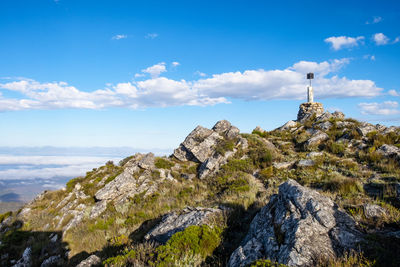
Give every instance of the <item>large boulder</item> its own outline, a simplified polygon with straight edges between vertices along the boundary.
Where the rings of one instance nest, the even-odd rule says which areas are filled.
[[[178,232],[182,231],[188,227],[194,225],[202,225],[207,223],[210,218],[214,215],[220,214],[223,210],[222,209],[204,208],[199,207],[195,208],[187,207],[180,213],[175,212],[169,213],[163,216],[162,221],[145,236],[145,240],[151,240],[156,241],[162,243],[166,243],[172,235]]]
[[[305,146],[306,148],[311,147],[317,145],[326,140],[330,138],[329,137],[325,132],[319,130],[315,130],[317,131],[314,131],[309,139],[305,142]]]
[[[270,201],[255,217],[252,222],[248,233],[240,245],[231,255],[228,266],[244,266],[258,259],[265,258],[291,266],[311,266],[316,259],[336,257],[351,249],[355,249],[357,245],[362,239],[362,234],[357,230],[355,222],[329,198],[321,195],[315,191],[302,186],[293,180],[289,180],[279,186],[279,193],[271,197]]]
[[[202,163],[206,161],[212,155],[214,151],[214,147],[217,145],[218,141],[224,138],[229,139],[233,139],[239,136],[239,130],[237,127],[233,126],[227,120],[223,120],[216,123],[212,129],[212,130],[205,128],[201,126],[197,126],[185,139],[178,148],[174,150],[173,156],[179,160],[184,161],[192,161]]]
[[[362,123],[361,125],[356,128],[357,132],[362,136],[366,136],[369,133],[377,130],[372,124],[366,123]]]

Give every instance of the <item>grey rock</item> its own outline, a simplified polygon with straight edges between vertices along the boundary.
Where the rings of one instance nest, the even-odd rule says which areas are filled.
[[[79,263],[76,267],[86,267],[101,266],[101,261],[100,257],[99,257],[95,255],[92,255],[87,258]]]
[[[325,112],[321,115],[316,118],[316,122],[323,122],[328,120],[332,118],[333,117],[331,113],[328,111]]]
[[[143,192],[146,191],[146,195],[153,193],[157,188],[160,181],[155,180],[152,178],[152,174],[150,170],[146,169],[142,172],[138,178],[137,177],[140,173],[140,169],[139,164],[145,168],[151,168],[151,164],[148,163],[155,155],[146,155],[136,154],[132,160],[128,161],[125,165],[124,171],[113,180],[107,184],[102,188],[96,192],[95,196],[96,200],[100,201],[105,200],[108,202],[112,200],[119,201],[126,201],[130,197]]]
[[[17,261],[13,267],[31,267],[32,265],[31,259],[32,255],[32,249],[29,247],[27,247],[24,251],[22,257]]]
[[[293,180],[289,180],[279,186],[279,194],[272,196],[269,203],[256,215],[252,222],[248,233],[239,247],[231,255],[228,266],[244,266],[260,258],[265,258],[291,266],[311,266],[314,259],[319,257],[332,258],[342,254],[346,251],[356,248],[358,242],[362,241],[362,234],[357,230],[356,225],[352,218],[343,211],[329,198],[321,195],[317,192],[302,186]]]
[[[52,256],[45,260],[44,260],[40,266],[42,267],[46,267],[59,266],[59,263],[61,259],[61,256],[59,255],[54,255],[56,256]]]
[[[363,206],[364,212],[364,214],[366,218],[380,218],[386,215],[386,210],[383,208],[377,205],[373,204],[366,204]]]
[[[353,122],[345,121],[340,121],[336,122],[337,129],[338,128],[346,128],[354,126],[354,123]]]
[[[273,165],[274,168],[279,169],[286,169],[290,167],[295,163],[293,162],[274,162]]]
[[[192,161],[196,162],[201,163],[205,162],[214,152],[214,148],[217,144],[219,140],[225,138],[229,139],[233,139],[239,137],[239,130],[237,127],[233,126],[226,120],[223,120],[216,123],[212,129],[212,130],[205,128],[201,126],[197,126],[185,139],[178,148],[174,150],[173,156],[179,160],[184,161]]]
[[[325,133],[319,130],[316,130],[312,135],[305,143],[305,147],[308,147],[320,144],[321,142],[326,140],[329,139],[329,136]]]
[[[312,158],[323,156],[323,152],[311,152],[307,154],[307,157]]]
[[[315,125],[317,126],[323,130],[326,131],[330,129],[333,125],[332,123],[328,121],[323,121],[325,122],[322,122]]]
[[[332,117],[336,119],[343,119],[345,118],[345,114],[344,113],[339,111],[336,111],[332,113]]]
[[[296,122],[292,120],[289,121],[285,123],[285,124],[275,130],[283,131],[291,129],[297,127],[297,122]]]
[[[400,159],[400,148],[397,147],[392,145],[385,144],[381,146],[377,149],[377,152],[381,154],[386,157],[392,157],[398,159]]]
[[[377,130],[376,129],[372,124],[367,123],[363,123],[358,127],[356,129],[357,131],[360,135],[365,136],[369,133]]]
[[[102,200],[102,201],[97,202],[93,207],[90,213],[89,217],[92,219],[96,218],[102,213],[106,210],[107,206],[107,202],[106,200]]]
[[[307,167],[315,165],[315,162],[313,160],[307,159],[303,159],[305,160],[300,160],[297,164],[297,166],[303,167]]]
[[[183,210],[180,214],[176,212],[169,213],[163,216],[162,220],[157,226],[147,233],[145,237],[146,240],[153,240],[162,243],[166,243],[171,236],[176,233],[182,231],[189,226],[196,225],[201,225],[206,224],[208,219],[212,216],[222,212],[224,210],[222,209],[203,208],[199,207],[195,208],[188,207]]]
[[[226,120],[220,120],[222,121],[218,121],[213,127],[212,130],[218,133],[226,138],[231,139],[235,138],[239,135],[240,131],[237,127],[233,126],[232,126],[230,122]]]
[[[152,170],[155,168],[154,164],[155,158],[153,153],[149,153],[145,155],[144,156],[144,157],[138,161],[137,165],[141,168],[143,169]]]

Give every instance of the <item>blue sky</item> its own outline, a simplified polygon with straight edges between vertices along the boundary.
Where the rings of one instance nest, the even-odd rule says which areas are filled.
[[[311,71],[316,73],[314,84],[315,100],[323,103],[328,110],[342,110],[347,116],[367,121],[389,125],[400,125],[400,109],[398,105],[400,93],[400,4],[395,1],[156,1],[117,1],[39,0],[35,1],[1,0],[0,8],[0,146],[102,146],[107,147],[126,146],[149,150],[153,148],[168,149],[176,147],[193,128],[199,124],[210,128],[217,120],[228,119],[244,132],[249,132],[258,125],[270,130],[296,117],[299,104],[306,100],[306,82],[304,73]]]

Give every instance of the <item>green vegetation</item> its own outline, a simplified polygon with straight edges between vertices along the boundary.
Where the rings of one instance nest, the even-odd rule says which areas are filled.
[[[222,229],[216,226],[212,228],[207,225],[203,225],[201,226],[189,226],[184,231],[176,233],[171,237],[165,245],[159,246],[156,250],[157,256],[154,265],[157,266],[197,266],[207,258],[205,257],[212,255],[213,251],[218,247],[221,242],[221,237]]]
[[[12,212],[11,211],[1,214],[0,215],[0,223],[1,223],[6,219],[12,215]]]
[[[260,259],[255,261],[249,265],[247,266],[250,267],[287,267],[286,265],[273,262],[269,260],[265,259]]]
[[[164,158],[158,157],[155,160],[155,165],[157,168],[164,169],[171,169],[175,164],[172,162]]]

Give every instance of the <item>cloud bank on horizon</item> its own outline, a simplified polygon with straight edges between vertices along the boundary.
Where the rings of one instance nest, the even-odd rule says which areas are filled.
[[[306,72],[315,72],[316,78],[313,83],[319,99],[334,98],[365,97],[374,97],[382,94],[383,88],[378,87],[373,80],[355,80],[341,77],[336,74],[341,68],[350,63],[350,59],[344,58],[321,62],[300,61],[285,69],[266,70],[262,69],[221,73],[212,75],[211,77],[188,81],[183,79],[179,80],[171,79],[160,75],[167,72],[167,66],[164,61],[144,69],[134,77],[142,79],[118,83],[105,88],[89,92],[77,88],[65,82],[42,82],[26,78],[10,79],[12,78],[3,79],[0,83],[0,89],[18,94],[18,97],[6,97],[0,93],[0,111],[11,111],[41,109],[100,109],[117,107],[134,109],[154,107],[183,106],[206,106],[224,103],[229,103],[229,99],[254,100],[293,99],[299,100],[304,98],[306,81],[305,76]],[[180,66],[179,62],[171,62],[172,67]]]

